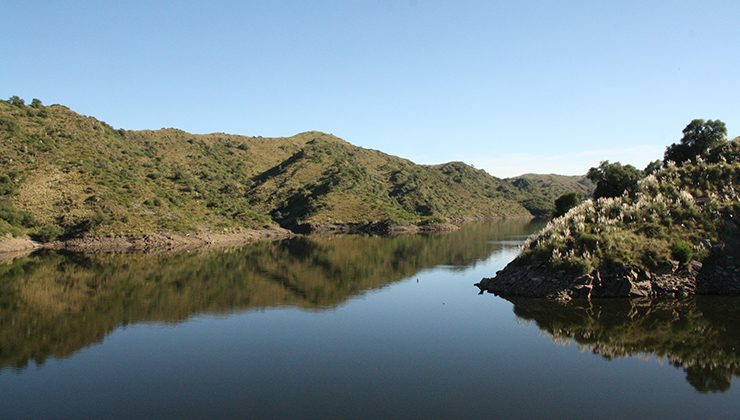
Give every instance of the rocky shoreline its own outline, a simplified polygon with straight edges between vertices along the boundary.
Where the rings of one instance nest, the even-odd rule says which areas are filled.
[[[669,265],[655,271],[635,270],[625,267],[598,270],[589,274],[580,274],[564,271],[553,271],[546,261],[536,261],[525,264],[509,264],[492,278],[485,278],[475,284],[482,292],[486,291],[502,297],[542,297],[562,301],[579,299],[630,297],[635,298],[677,298],[695,295],[740,295],[740,262],[733,256],[725,256],[702,264],[696,260],[684,265],[674,261]]]

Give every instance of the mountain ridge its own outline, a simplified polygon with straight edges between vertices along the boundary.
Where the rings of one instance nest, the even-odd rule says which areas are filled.
[[[330,134],[310,130],[287,137],[246,136],[222,133],[194,134],[178,129],[140,130],[117,129],[93,117],[80,115],[64,105],[30,106],[0,102],[0,236],[31,236],[41,242],[96,237],[140,236],[156,233],[194,234],[203,233],[242,233],[247,230],[284,228],[299,232],[328,230],[388,232],[396,228],[416,230],[451,229],[453,224],[492,218],[537,216],[550,198],[547,185],[528,190],[459,161],[425,166],[376,150],[361,148]]]

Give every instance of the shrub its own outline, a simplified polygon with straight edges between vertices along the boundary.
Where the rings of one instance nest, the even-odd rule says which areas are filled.
[[[529,198],[523,201],[522,204],[533,216],[538,217],[549,217],[554,211],[554,207],[552,202],[541,197],[535,197],[533,198]]]
[[[575,207],[582,199],[581,195],[575,192],[570,192],[562,195],[555,200],[555,208],[554,217],[558,217],[563,215],[568,212],[571,208]]]
[[[32,239],[41,242],[50,242],[56,239],[64,233],[64,229],[52,224],[44,225],[35,232],[30,235]]]
[[[35,224],[35,220],[30,213],[14,208],[10,200],[4,199],[0,199],[0,218],[10,224],[10,225],[30,227]]]
[[[4,220],[0,218],[0,238],[9,236],[10,237],[17,237],[22,235],[23,233],[22,229],[11,225]]]
[[[599,242],[599,236],[589,233],[581,233],[577,240],[583,245],[583,250],[588,250],[592,251],[597,249]]]
[[[660,224],[653,222],[648,222],[639,227],[638,231],[648,237],[653,238],[659,238],[663,236],[663,228]]]
[[[3,195],[9,195],[13,193],[16,189],[10,177],[6,175],[0,175],[0,196]]]
[[[691,261],[693,257],[693,249],[690,243],[684,241],[678,240],[673,243],[671,247],[671,254],[672,258],[678,261],[683,264],[685,264]]]

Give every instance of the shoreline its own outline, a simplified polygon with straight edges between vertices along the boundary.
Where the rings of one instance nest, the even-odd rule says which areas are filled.
[[[91,253],[186,251],[204,248],[236,246],[263,241],[280,240],[302,235],[361,234],[387,236],[411,234],[440,233],[458,231],[463,224],[496,220],[523,219],[534,219],[530,217],[503,217],[499,218],[485,218],[444,223],[419,225],[391,225],[383,223],[361,223],[305,225],[294,231],[280,227],[248,230],[240,233],[220,233],[210,232],[194,234],[177,234],[157,233],[138,236],[99,237],[95,236],[52,241],[45,243],[36,242],[27,237],[19,238],[0,239],[0,262],[5,257],[44,249]]]
[[[532,219],[528,217],[510,217],[508,218],[484,218],[446,223],[419,225],[391,225],[383,223],[357,223],[314,225],[306,225],[301,229],[296,229],[298,232],[279,227],[264,229],[249,230],[244,232],[227,234],[223,233],[175,234],[158,233],[138,236],[102,237],[87,237],[41,243],[25,238],[0,239],[0,255],[20,253],[43,249],[98,253],[113,252],[146,252],[191,250],[208,247],[232,246],[252,243],[261,241],[286,239],[303,234],[312,235],[350,234],[393,235],[452,232],[460,229],[462,224],[496,220],[521,219]]]
[[[46,243],[35,242],[28,238],[14,238],[0,241],[0,261],[5,257],[9,257],[44,249],[89,253],[188,251],[197,249],[236,246],[262,241],[286,239],[297,235],[287,229],[277,228],[270,229],[250,230],[238,233],[204,233],[188,235],[159,233],[139,236],[97,237],[78,238],[61,241],[53,241]]]
[[[704,262],[694,261],[684,264],[674,261],[659,269],[652,270],[636,269],[626,266],[599,269],[587,274],[568,272],[564,270],[555,270],[548,266],[547,261],[536,261],[521,265],[510,263],[490,278],[483,278],[479,283],[473,284],[481,290],[507,299],[516,298],[543,298],[563,302],[580,299],[639,298],[646,299],[669,298],[683,298],[696,295],[740,295],[740,268],[733,256],[707,258]]]

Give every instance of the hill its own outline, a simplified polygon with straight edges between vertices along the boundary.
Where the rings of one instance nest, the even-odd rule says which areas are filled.
[[[24,105],[0,100],[0,236],[21,236],[28,234],[40,241],[77,238],[136,237],[157,233],[166,234],[236,233],[259,229],[274,229],[280,226],[294,231],[339,230],[387,231],[400,226],[422,229],[487,218],[532,216],[524,205],[544,195],[546,186],[528,190],[459,162],[436,165],[421,165],[373,150],[357,147],[327,133],[307,132],[284,138],[249,137],[219,133],[198,135],[175,129],[133,131],[119,129],[61,106]]]
[[[519,256],[492,279],[485,279],[479,284],[482,289],[505,296],[546,296],[560,299],[629,296],[682,296],[694,294],[740,294],[740,288],[740,171],[740,138],[723,144],[678,166],[670,162],[639,182],[635,194],[587,201],[554,220],[526,242]]]
[[[560,196],[567,193],[574,192],[578,193],[583,197],[589,197],[594,193],[595,185],[589,179],[584,176],[568,176],[553,174],[525,174],[523,175],[506,179],[519,190],[526,194],[530,195],[530,198],[524,199],[521,203],[535,215],[545,217],[551,215],[555,210],[554,202]]]

